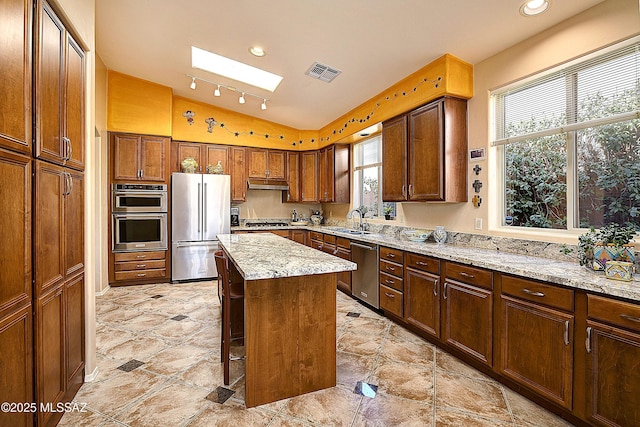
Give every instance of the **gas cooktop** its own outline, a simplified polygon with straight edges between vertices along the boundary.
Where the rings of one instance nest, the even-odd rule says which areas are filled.
[[[245,226],[248,227],[254,228],[261,227],[284,227],[290,225],[286,222],[282,221],[254,221],[250,222],[245,222]]]

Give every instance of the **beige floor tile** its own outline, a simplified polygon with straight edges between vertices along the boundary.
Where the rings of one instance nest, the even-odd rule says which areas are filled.
[[[287,416],[299,419],[306,422],[322,425],[337,426],[349,426],[353,420],[354,414],[363,396],[355,394],[350,390],[337,387],[331,388],[309,393],[291,398],[284,407],[281,414]]]
[[[176,374],[197,363],[202,360],[206,360],[209,350],[207,349],[190,345],[179,345],[164,350],[149,358],[144,366],[145,369],[165,375],[171,375]]]
[[[105,353],[110,349],[117,345],[129,340],[133,339],[136,335],[132,332],[118,328],[113,327],[111,324],[96,324],[96,349],[98,353]],[[128,327],[129,324],[121,326]]]
[[[130,320],[140,315],[140,311],[127,307],[125,308],[119,308],[119,309],[110,311],[99,316],[98,320],[102,323],[114,324],[117,327],[124,325]]]
[[[337,338],[337,350],[368,356],[377,355],[381,348],[383,343],[383,337],[379,336],[364,335],[351,332],[344,332]]]
[[[126,325],[126,329],[135,332],[142,332],[151,330],[156,328],[166,322],[168,318],[166,315],[162,315],[153,313],[141,313],[140,315],[129,320]]]
[[[103,415],[94,412],[86,408],[79,411],[70,411],[65,413],[58,424],[58,427],[76,427],[80,426],[85,427],[96,427],[109,420],[109,418]]]
[[[111,357],[123,360],[135,359],[145,362],[154,354],[169,347],[169,343],[159,338],[149,336],[139,335],[109,349],[107,354]]]
[[[433,425],[433,406],[429,403],[424,403],[400,398],[390,395],[379,394],[373,399],[364,397],[353,426],[356,427],[385,427],[389,426],[400,427],[427,427]]]
[[[144,293],[138,292],[131,292],[126,294],[119,296],[110,301],[115,304],[126,307],[132,307],[142,302],[150,299],[150,296]]]
[[[416,401],[427,403],[433,402],[434,388],[434,383],[433,370],[432,366],[424,366],[424,367],[386,361],[378,364],[369,382],[370,383],[378,386],[378,392]]]
[[[443,371],[457,374],[471,378],[480,380],[493,381],[491,378],[451,355],[439,349],[436,349],[436,368]]]
[[[220,325],[221,316],[221,312],[219,308],[213,308],[206,306],[200,306],[196,309],[191,311],[187,314],[190,318],[194,320],[203,322],[207,324],[214,325]]]
[[[363,356],[355,354],[338,351],[336,357],[337,361],[336,368],[337,383],[347,387],[355,388],[358,381],[367,381],[373,372],[375,360],[375,356]]]
[[[191,344],[202,347],[206,348],[211,349],[219,353],[219,349],[221,340],[221,328],[213,326],[205,326],[196,332],[189,335],[184,342],[186,344]]]
[[[208,392],[204,390],[187,386],[179,383],[171,383],[128,408],[115,418],[133,427],[178,426],[182,425],[194,415],[207,407],[212,403],[205,399]]]
[[[495,382],[476,380],[463,376],[437,370],[436,373],[436,408],[447,408],[465,412],[487,418],[511,422],[511,417],[499,384]]]
[[[438,427],[458,427],[462,426],[467,427],[512,427],[513,423],[501,420],[481,418],[470,414],[447,410],[441,410],[439,407],[436,411],[436,421],[435,425]],[[544,424],[538,424],[538,427],[542,427]]]
[[[352,318],[347,324],[345,328],[345,332],[350,332],[361,335],[384,336],[389,325],[389,321],[387,320],[360,316]]]
[[[504,393],[506,397],[514,417],[516,426],[529,427],[537,427],[543,425],[546,427],[567,427],[573,425],[552,413],[544,409],[522,396],[503,386]]]
[[[204,328],[204,324],[192,320],[188,318],[178,321],[169,318],[162,323],[162,324],[151,331],[151,334],[160,338],[177,341],[183,341],[192,335],[197,333]]]
[[[412,342],[419,343],[429,343],[428,341],[421,337],[394,323],[391,323],[389,330],[389,336],[399,340]]]
[[[207,389],[212,390],[218,386],[222,386],[223,376],[223,365],[219,361],[219,359],[213,360],[210,356],[208,359],[198,361],[176,377],[187,383]]]
[[[210,427],[214,426],[223,427],[248,427],[267,426],[274,417],[277,414],[261,407],[245,409],[244,405],[234,401],[230,400],[222,404],[212,403],[188,425],[191,427]]]
[[[431,344],[425,343],[417,343],[410,341],[402,341],[394,338],[388,337],[385,341],[382,349],[381,356],[386,359],[393,361],[419,365],[430,366],[434,360],[434,348]]]

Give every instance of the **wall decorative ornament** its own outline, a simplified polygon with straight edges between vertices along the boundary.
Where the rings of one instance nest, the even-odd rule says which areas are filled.
[[[207,131],[212,134],[214,126],[218,123],[217,122],[213,117],[208,117],[210,118],[205,119],[205,124],[206,122],[208,126]]]
[[[196,113],[190,110],[188,110],[181,114],[186,118],[187,122],[190,126],[193,125],[194,121],[193,117],[197,114]]]

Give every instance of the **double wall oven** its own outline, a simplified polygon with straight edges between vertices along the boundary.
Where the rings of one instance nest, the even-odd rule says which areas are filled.
[[[151,251],[149,250],[166,250],[168,246],[167,207],[167,186],[162,184],[112,184],[112,252]]]

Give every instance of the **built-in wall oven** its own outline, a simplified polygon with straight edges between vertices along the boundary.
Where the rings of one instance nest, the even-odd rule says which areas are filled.
[[[151,184],[112,184],[112,252],[148,251],[153,250],[166,250],[168,246],[167,205],[167,185]]]

